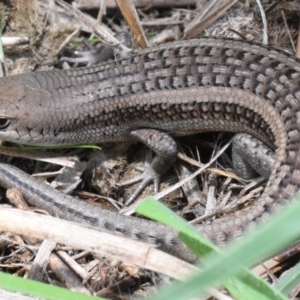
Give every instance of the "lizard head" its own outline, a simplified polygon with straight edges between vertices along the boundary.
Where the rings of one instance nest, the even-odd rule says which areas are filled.
[[[41,134],[40,127],[45,115],[44,116],[46,110],[41,108],[41,100],[48,96],[43,91],[38,82],[29,74],[22,74],[14,76],[6,77],[0,79],[0,139],[6,141],[23,144],[38,144],[36,141],[38,136]]]

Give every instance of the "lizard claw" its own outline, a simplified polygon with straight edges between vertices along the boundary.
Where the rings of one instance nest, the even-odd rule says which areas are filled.
[[[154,193],[157,193],[158,191],[159,186],[161,177],[157,172],[155,172],[151,166],[147,166],[143,173],[143,174],[137,176],[131,179],[124,181],[119,184],[119,187],[122,187],[130,185],[139,182],[141,182],[138,186],[134,192],[130,197],[125,203],[125,205],[127,205],[131,204],[152,181],[154,184]]]
[[[171,167],[175,161],[178,151],[177,146],[174,140],[167,133],[163,132],[153,129],[139,129],[131,132],[131,136],[135,139],[142,142],[157,154],[156,155],[151,164],[146,167],[142,175],[136,177],[130,180],[123,182],[118,186],[123,186],[141,181],[141,182],[135,191],[131,196],[125,203],[128,204],[135,200],[140,193],[152,182],[154,183],[154,190],[157,194],[158,190],[161,177],[167,169]]]

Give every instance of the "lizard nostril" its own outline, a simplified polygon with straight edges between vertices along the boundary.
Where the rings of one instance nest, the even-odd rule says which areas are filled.
[[[0,117],[0,129],[4,129],[8,127],[11,123],[11,120],[6,118]]]

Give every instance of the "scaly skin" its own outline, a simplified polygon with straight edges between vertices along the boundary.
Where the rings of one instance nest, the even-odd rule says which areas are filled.
[[[254,43],[214,38],[202,38],[192,40],[175,42],[142,51],[119,62],[113,61],[91,67],[62,71],[35,72],[0,79],[0,139],[17,143],[37,145],[51,145],[131,141],[140,140],[156,152],[157,156],[146,173],[144,184],[152,180],[157,182],[160,176],[175,160],[177,149],[172,137],[206,131],[221,131],[244,132],[254,136],[275,150],[275,164],[264,192],[259,201],[233,216],[214,221],[209,225],[202,225],[198,228],[215,243],[221,244],[239,235],[262,219],[266,219],[274,212],[285,206],[300,188],[300,159],[299,155],[300,127],[300,61],[282,51]],[[163,250],[192,262],[196,258],[178,241],[175,231],[165,226],[141,219],[123,216],[84,204],[78,200],[58,192],[7,165],[0,166],[3,187],[19,186],[31,204],[45,209],[64,218],[88,223],[130,237],[159,244]]]

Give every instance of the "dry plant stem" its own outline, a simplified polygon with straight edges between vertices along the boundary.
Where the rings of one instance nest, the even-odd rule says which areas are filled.
[[[190,38],[198,36],[198,35],[211,25],[218,19],[225,14],[226,11],[233,5],[238,1],[236,0],[228,0],[219,6],[219,0],[216,1],[217,5],[216,8],[215,8],[208,13],[205,17],[202,17],[202,12],[199,12],[199,13],[186,27],[184,31],[184,37],[186,38]],[[211,2],[208,2],[207,5],[211,5]]]
[[[261,0],[256,0],[258,6],[261,14],[263,25],[263,44],[267,45],[268,43],[268,29],[267,25],[266,16],[262,5],[260,1]]]
[[[28,209],[28,207],[29,207],[24,198],[20,189],[16,188],[12,188],[7,190],[6,195],[7,199],[16,207],[20,209]]]
[[[79,34],[80,30],[79,28],[78,28],[74,30],[64,41],[60,46],[59,48],[54,51],[53,56],[56,57],[63,49],[65,47],[71,42],[73,38]]]
[[[49,261],[49,267],[53,272],[58,279],[65,284],[65,286],[72,290],[73,291],[89,295],[91,295],[91,292],[82,284],[82,280],[71,270],[66,266],[63,262],[56,254],[52,254]]]
[[[81,12],[65,2],[61,0],[55,0],[57,3],[67,10],[73,12],[75,17],[83,24],[89,28],[90,28],[91,32],[92,32],[102,40],[109,45],[113,47],[117,47],[124,51],[125,53],[130,52],[132,50],[128,48],[119,42],[119,41],[100,25],[95,23],[96,22],[91,22],[90,18]]]
[[[219,156],[228,148],[231,143],[231,139],[229,142],[222,147],[210,161],[195,172],[183,180],[179,182],[173,186],[153,196],[154,198],[158,200],[162,198],[170,193],[174,191],[190,180],[194,178],[200,174],[205,170],[212,164],[216,161]]]
[[[36,150],[25,150],[21,148],[19,148],[13,147],[15,148],[0,146],[0,154],[16,157],[20,157],[30,159],[47,162],[68,167],[74,167],[75,163],[76,160],[77,162],[77,157],[65,157],[58,154],[52,153],[48,153],[44,151]]]
[[[156,35],[151,39],[149,40],[149,44],[152,45],[156,45],[161,44],[168,41],[175,40],[175,34],[173,30],[169,29],[166,29],[160,33]]]
[[[282,8],[286,10],[300,10],[300,5],[299,1],[295,0],[294,1],[282,0],[274,0],[280,5],[281,5]]]
[[[99,24],[102,23],[103,16],[106,10],[106,5],[107,5],[105,0],[100,0],[100,7],[99,12],[97,17],[97,21]]]
[[[264,262],[262,263],[264,264],[259,265],[254,268],[253,267],[253,272],[259,276],[263,276],[266,277],[266,268],[270,270],[276,269],[274,270],[277,271],[281,264],[282,265],[283,265],[285,261],[291,258],[292,256],[299,255],[300,249],[300,243],[299,241],[297,242],[287,249],[278,254],[272,258]]]
[[[197,0],[135,0],[134,3],[137,8],[158,7],[182,7],[196,5]],[[82,0],[78,0],[75,2],[74,0],[74,6],[78,9],[92,9],[99,8],[99,0],[88,0],[90,1]],[[106,0],[106,4],[108,8],[116,8],[116,1],[114,0]]]
[[[296,51],[295,56],[299,58],[300,58],[300,22],[299,24],[298,35],[297,40]]]
[[[182,186],[183,191],[186,197],[188,202],[190,205],[196,202],[200,199],[202,198],[201,191],[199,187],[199,185],[195,177]],[[175,170],[180,181],[191,175],[191,171],[183,164],[176,164]],[[198,217],[202,215],[203,215],[204,211],[203,207],[199,204],[195,204],[193,208],[194,208],[194,214]]]
[[[286,19],[285,14],[283,10],[281,10],[282,19],[283,19],[287,34],[288,34],[290,41],[291,46],[293,49],[296,55],[296,49],[294,44],[293,39],[290,32]]]
[[[108,0],[100,0],[99,12],[98,13],[96,21],[97,24],[101,24],[103,19],[103,15],[106,13],[107,1]],[[90,39],[94,38],[94,34],[93,32],[90,36]]]
[[[239,181],[243,181],[243,179],[239,177],[235,174],[231,172],[221,170],[217,168],[210,167],[205,170],[205,172],[213,172],[221,176],[227,177],[238,180]],[[177,156],[180,159],[190,164],[191,165],[201,168],[205,165],[194,159],[190,158],[183,154],[184,153],[179,152]]]
[[[268,273],[267,270],[271,270],[279,266],[280,263],[276,260],[276,257],[275,257],[271,259],[266,261],[252,269],[252,272],[258,276],[260,276],[264,278],[266,278],[268,277]]]
[[[174,18],[172,15],[172,17],[166,18],[162,18],[150,20],[140,21],[141,25],[146,26],[162,26],[179,25],[184,24],[184,21],[177,19],[179,18]],[[172,30],[171,28],[170,30]]]
[[[133,3],[132,0],[116,0],[117,3],[132,32],[142,48],[148,48],[148,43],[145,35],[141,25],[139,19],[137,12]]]
[[[227,144],[224,145],[210,161],[195,172],[193,173],[189,176],[179,182],[168,188],[152,196],[154,199],[158,200],[169,194],[182,186],[200,174],[205,170],[213,163],[214,163],[221,154],[228,148],[231,143],[231,139]],[[140,203],[144,200],[142,199],[139,200],[132,205],[121,210],[120,213],[121,213],[127,216],[131,215],[136,212],[135,211],[135,210],[139,203]]]
[[[300,253],[300,241],[297,241],[297,242],[287,249],[278,254],[277,257],[278,261],[282,261],[287,259],[291,257],[292,256],[296,255]]]
[[[217,203],[217,199],[215,198],[216,188],[216,174],[212,173],[208,175],[207,185],[208,184],[207,203],[205,211],[205,215],[209,215],[215,212],[216,210]]]
[[[218,208],[222,210],[226,206],[230,199],[232,194],[232,191],[228,191],[225,196],[224,194],[219,196],[219,199]]]
[[[252,199],[255,195],[255,194],[260,193],[263,191],[263,187],[258,187],[258,188],[252,191],[244,197],[241,199],[236,199],[235,201],[231,201],[229,204],[224,207],[223,207],[220,205],[219,209],[212,213],[198,217],[188,223],[192,224],[198,224],[207,220],[211,219],[217,215],[220,214],[228,214],[232,212],[236,211],[236,207]]]
[[[29,37],[1,37],[1,40],[4,47],[7,46],[15,46],[27,44],[29,43]]]
[[[56,243],[52,241],[46,240],[44,240],[41,245],[35,258],[33,262],[30,270],[28,276],[29,279],[31,279],[39,281],[45,281],[45,271],[50,258],[50,256],[52,252],[55,248],[56,247]]]
[[[187,276],[197,268],[185,262],[156,249],[151,245],[106,233],[75,223],[55,218],[49,216],[39,215],[29,212],[8,208],[0,207],[0,230],[6,231],[39,239],[47,239],[72,246],[78,249],[83,249],[103,255],[112,256],[118,259],[126,261],[157,272],[162,273],[174,278],[181,280]],[[81,236],[85,237],[83,242]]]
[[[264,188],[261,186],[257,188],[251,191],[251,192],[240,199],[238,197],[236,200],[229,203],[225,206],[224,211],[224,212],[229,211],[236,208],[237,206],[245,203],[251,200],[254,201],[253,199],[255,195],[260,194],[263,192]]]
[[[81,251],[81,252],[72,256],[72,259],[76,261],[77,259],[81,259],[81,258],[85,257],[91,253],[88,251]]]
[[[84,284],[89,280],[92,275],[86,271],[72,258],[64,251],[57,251],[56,254],[64,263],[68,266],[82,279],[82,283]]]

